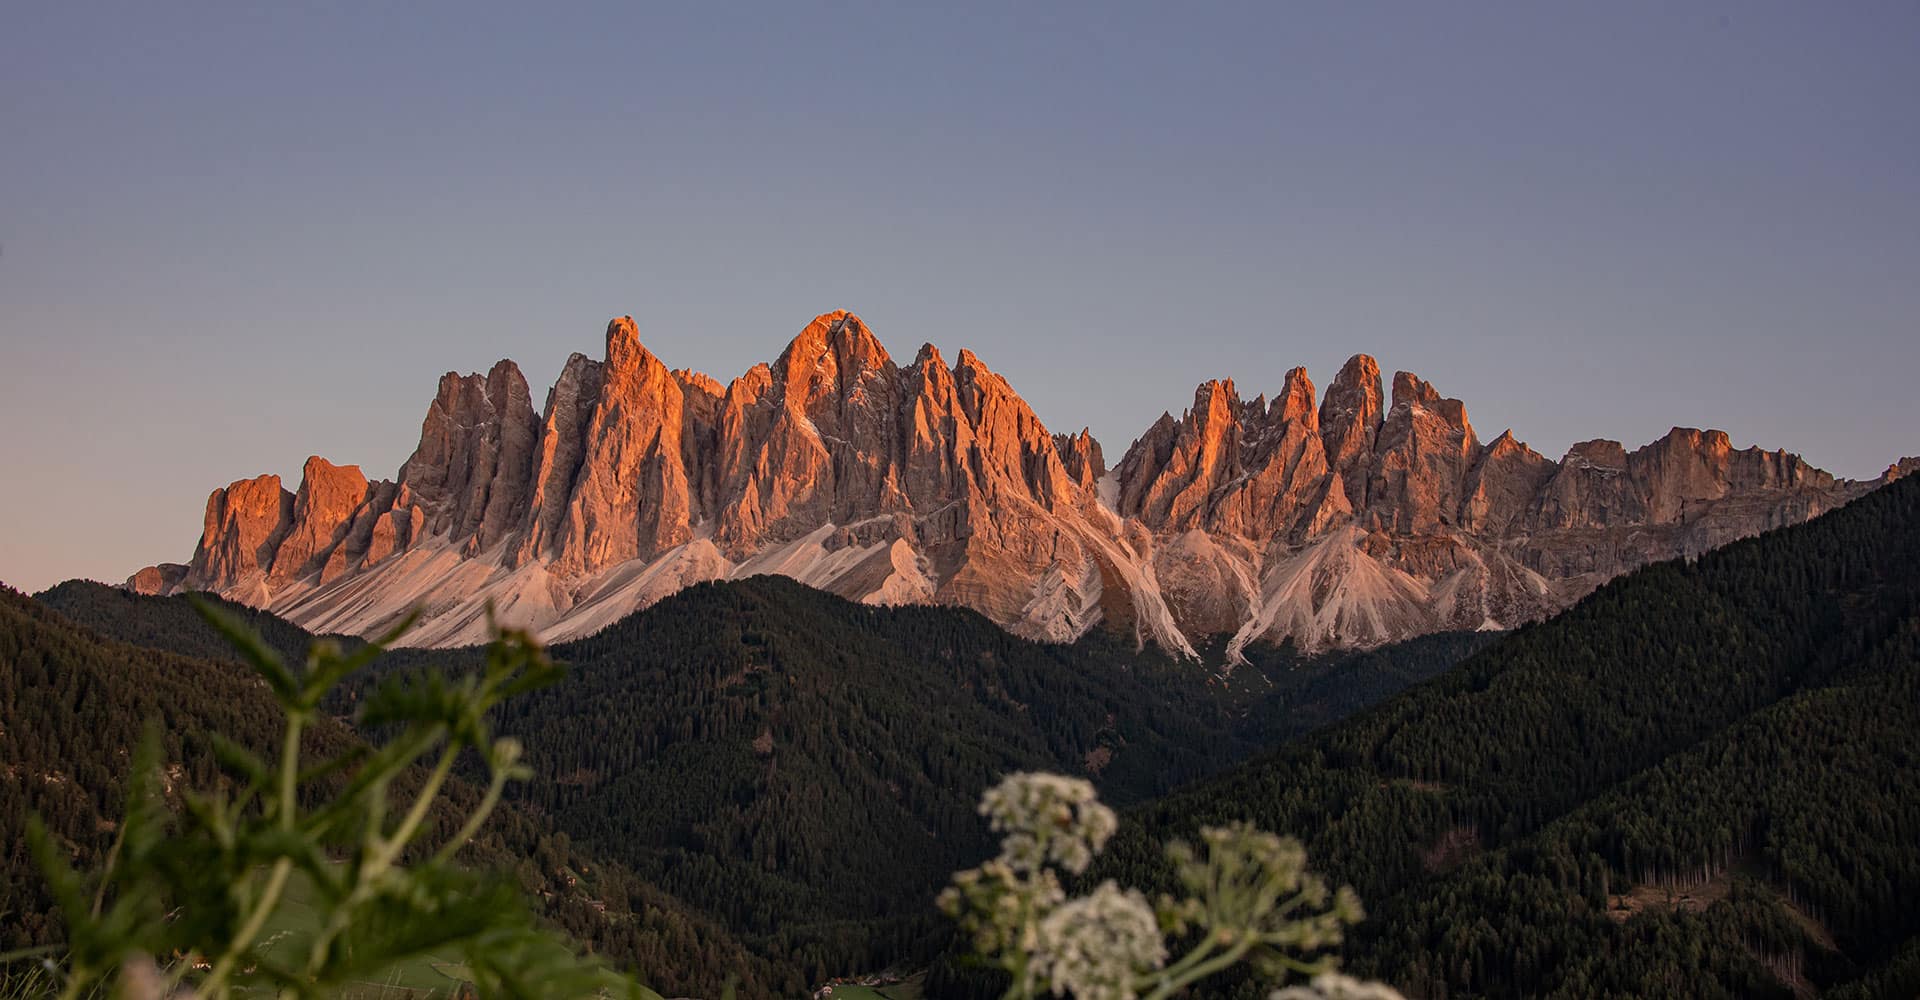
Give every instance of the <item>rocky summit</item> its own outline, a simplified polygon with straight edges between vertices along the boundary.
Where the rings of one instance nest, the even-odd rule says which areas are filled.
[[[1585,441],[1554,462],[1505,432],[1482,444],[1462,404],[1411,373],[1394,373],[1387,391],[1375,359],[1359,354],[1345,364],[1319,401],[1305,368],[1287,372],[1274,398],[1243,399],[1231,380],[1205,382],[1180,418],[1164,413],[1111,468],[1090,433],[1051,434],[1006,380],[964,349],[950,365],[931,344],[898,365],[859,317],[839,310],[812,320],[771,365],[759,365],[729,383],[667,366],[643,345],[630,316],[609,323],[603,360],[573,354],[537,412],[525,378],[510,360],[483,374],[442,376],[415,450],[393,480],[368,481],[358,468],[311,457],[294,492],[270,474],[213,490],[192,561],[141,569],[126,586],[150,594],[202,589],[273,611],[314,632],[376,633],[415,607],[424,615],[410,642],[453,646],[483,639],[487,611],[555,640],[587,634],[695,582],[775,573],[864,602],[964,604],[1022,635],[1063,642],[1103,626],[1184,655],[1221,636],[1233,661],[1250,643],[1290,641],[1305,649],[1373,645],[1440,630],[1508,628],[1552,614],[1621,572],[1813,517],[1916,467],[1907,459],[1875,482],[1841,481],[1785,452],[1733,448],[1726,433],[1679,428],[1632,452],[1612,440]]]

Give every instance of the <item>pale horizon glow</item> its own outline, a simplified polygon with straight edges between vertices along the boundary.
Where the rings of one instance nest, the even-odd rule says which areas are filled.
[[[1554,9],[1485,5],[1051,5],[691,9],[569,5],[556,12],[492,3],[333,7],[39,5],[13,11],[0,50],[0,311],[0,581],[32,592],[72,576],[118,581],[143,565],[189,558],[210,489],[269,472],[293,488],[310,453],[390,479],[412,449],[439,374],[518,362],[538,404],[571,351],[599,358],[607,319],[628,313],[662,361],[727,380],[774,355],[816,314],[843,307],[864,317],[898,364],[931,341],[950,362],[966,347],[1009,380],[1055,433],[1091,427],[1112,465],[1163,410],[1179,416],[1203,379],[1233,378],[1243,398],[1276,393],[1287,368],[1306,365],[1320,393],[1349,354],[1367,353],[1462,400],[1482,442],[1506,429],[1554,460],[1579,439],[1612,438],[1634,449],[1678,425],[1725,430],[1739,447],[1785,448],[1842,477],[1869,478],[1920,447],[1913,388],[1920,344],[1920,6],[1892,1],[1828,6],[1768,2]]]

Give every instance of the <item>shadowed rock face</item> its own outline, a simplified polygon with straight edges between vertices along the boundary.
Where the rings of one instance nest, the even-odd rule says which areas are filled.
[[[1618,573],[1814,516],[1877,485],[1838,481],[1787,453],[1733,448],[1724,432],[1680,429],[1631,453],[1615,441],[1584,441],[1556,463],[1504,432],[1482,445],[1462,405],[1411,373],[1395,373],[1388,396],[1373,358],[1349,359],[1319,401],[1305,369],[1287,371],[1274,396],[1243,400],[1231,379],[1205,382],[1180,418],[1164,413],[1112,468],[1090,433],[1051,435],[1009,383],[967,350],[950,366],[931,344],[901,367],[857,316],[839,310],[815,318],[777,356],[725,385],[697,372],[671,370],[643,346],[630,316],[609,323],[603,361],[572,356],[537,414],[520,370],[503,360],[486,375],[445,375],[422,423],[419,446],[392,481],[368,482],[357,469],[310,458],[296,494],[268,475],[213,491],[192,563],[148,567],[127,582],[147,594],[200,588],[271,609],[312,630],[372,633],[416,605],[426,617],[413,642],[454,645],[482,638],[486,608],[555,639],[588,633],[696,581],[776,572],[857,600],[969,605],[1021,634],[1064,642],[1101,623],[1182,653],[1204,636],[1228,634],[1233,656],[1251,642],[1292,640],[1306,648],[1373,645],[1439,629],[1509,627],[1553,613]],[[1912,458],[1893,465],[1879,483],[1920,468]]]
[[[468,538],[474,551],[489,548],[510,534],[527,508],[532,491],[533,463],[540,427],[524,377],[512,361],[500,361],[486,376],[445,374],[422,425],[419,447],[401,470],[399,480],[408,485],[415,500],[425,512],[424,526],[428,532]]]

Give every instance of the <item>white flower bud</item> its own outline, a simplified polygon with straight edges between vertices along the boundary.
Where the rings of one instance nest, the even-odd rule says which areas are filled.
[[[1078,1000],[1133,1000],[1139,974],[1161,967],[1167,954],[1155,913],[1138,891],[1120,889],[1111,881],[1103,882],[1092,894],[1066,902],[1041,921],[1034,963],[1056,997],[1070,994]]]

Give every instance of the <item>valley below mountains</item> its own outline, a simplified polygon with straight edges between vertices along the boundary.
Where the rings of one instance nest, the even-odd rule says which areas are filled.
[[[267,610],[312,631],[372,635],[416,607],[425,614],[410,643],[453,647],[483,640],[487,608],[553,642],[586,636],[697,582],[779,574],[862,603],[964,605],[1024,637],[1067,643],[1100,628],[1181,656],[1215,644],[1235,663],[1256,643],[1291,643],[1301,650],[1375,646],[1433,632],[1508,629],[1550,616],[1622,572],[1812,518],[1920,465],[1905,459],[1876,481],[1842,481],[1785,452],[1734,448],[1725,432],[1678,429],[1639,449],[1593,439],[1552,461],[1505,432],[1483,444],[1461,404],[1407,371],[1385,380],[1371,356],[1350,358],[1321,396],[1302,367],[1286,372],[1275,395],[1243,399],[1232,380],[1204,382],[1183,415],[1162,414],[1112,467],[1090,433],[1052,434],[1006,380],[965,349],[951,365],[929,344],[900,366],[859,317],[839,310],[812,320],[779,356],[728,383],[667,366],[644,347],[629,316],[609,323],[603,360],[573,354],[537,412],[526,380],[510,360],[481,375],[443,375],[412,455],[391,480],[369,481],[358,467],[310,457],[295,491],[270,474],[214,489],[191,561],[141,569],[125,585],[144,595],[204,591]]]

